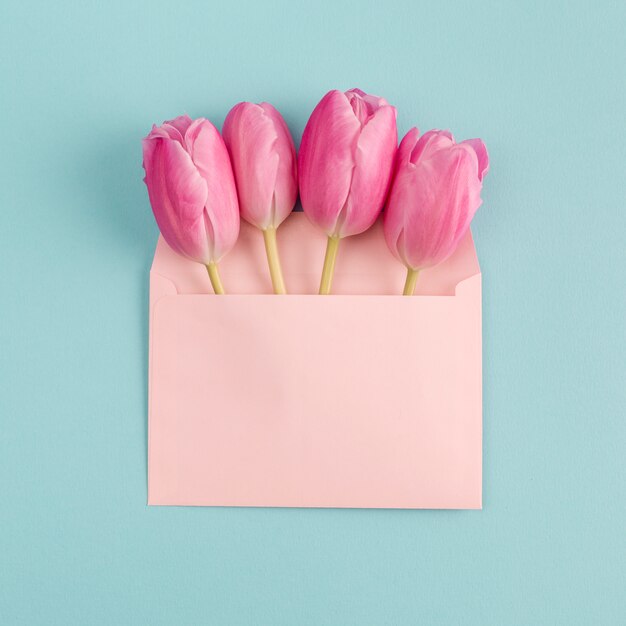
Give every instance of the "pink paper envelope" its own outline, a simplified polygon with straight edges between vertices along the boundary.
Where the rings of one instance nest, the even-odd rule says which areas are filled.
[[[387,251],[380,222],[363,235],[342,240],[337,261],[332,296],[305,295],[317,292],[326,244],[325,238],[301,213],[293,213],[277,232],[288,296],[272,296],[261,232],[243,223],[239,241],[219,267],[228,296],[213,296],[205,267],[177,256],[161,238],[158,242],[150,278],[149,505],[177,505],[394,508],[481,508],[482,456],[481,357],[481,275],[470,233],[447,262],[420,275],[415,297],[400,297],[406,269]]]

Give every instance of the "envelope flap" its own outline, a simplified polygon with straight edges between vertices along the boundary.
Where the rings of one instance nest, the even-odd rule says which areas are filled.
[[[406,269],[389,252],[384,239],[381,218],[371,229],[360,235],[343,239],[340,245],[333,283],[333,293],[355,295],[399,295],[404,284]],[[289,294],[317,293],[326,244],[326,236],[312,225],[303,213],[295,212],[278,229],[278,243],[285,280]],[[268,273],[263,238],[259,230],[242,221],[239,239],[235,247],[220,263],[220,273],[227,292],[233,294],[272,294],[272,288]],[[156,249],[151,272],[153,280],[164,279],[171,283],[170,287],[163,286],[166,292],[182,294],[211,294],[212,290],[206,270],[202,265],[186,259],[174,253],[160,236]],[[457,285],[480,272],[472,237],[469,231],[453,255],[445,262],[436,267],[423,271],[419,278],[415,294],[426,295],[454,295]]]

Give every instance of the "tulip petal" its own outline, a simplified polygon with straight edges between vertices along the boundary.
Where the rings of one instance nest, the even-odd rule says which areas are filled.
[[[166,139],[171,139],[176,140],[182,143],[182,138],[179,132],[174,128],[169,126],[165,129],[165,125],[157,127],[156,125],[153,125],[151,130],[146,139],[152,139],[160,137]]]
[[[284,221],[292,211],[296,202],[298,190],[296,154],[294,142],[288,127],[280,113],[270,103],[261,103],[261,106],[272,121],[277,137],[274,149],[278,155],[278,165],[274,190],[274,205],[273,218],[270,225],[276,228]]]
[[[377,110],[363,128],[358,140],[355,158],[355,166],[349,194],[344,209],[337,223],[337,234],[343,237],[361,233],[371,227],[382,209],[389,187],[397,144],[396,109],[388,104]]]
[[[413,127],[404,136],[396,152],[392,176],[391,187],[383,214],[384,236],[391,251],[403,264],[408,265],[401,251],[398,247],[404,228],[404,211],[406,207],[401,202],[391,203],[392,194],[405,186],[401,179],[407,175],[407,171],[415,167],[411,160],[411,155],[419,139],[419,131],[417,127]]]
[[[292,211],[297,197],[297,181],[294,143],[288,128],[279,112],[269,103],[256,104],[248,102],[242,102],[234,106],[226,117],[223,129],[223,135],[230,154],[237,186],[241,215],[245,219],[260,229],[279,226]]]
[[[408,161],[407,154],[410,154],[411,146],[416,136],[412,131],[418,129],[412,129],[403,140],[398,151],[397,165],[392,186],[383,215],[384,221],[384,235],[389,248],[396,258],[406,266],[411,267],[405,253],[405,223],[406,213],[414,209],[413,191],[414,187],[413,179],[415,166]],[[407,160],[400,161],[401,157]],[[402,153],[404,147],[404,155]]]
[[[481,139],[475,138],[477,139],[469,139],[460,143],[462,144],[466,144],[472,147],[475,152],[478,159],[478,177],[481,182],[489,170],[489,159],[487,150],[484,143]]]
[[[397,171],[399,167],[405,167],[411,164],[411,157],[414,150],[419,139],[419,131],[417,127],[412,127],[406,134],[401,141],[396,154],[394,171]]]
[[[420,158],[429,158],[429,155],[441,149],[448,148],[455,145],[454,139],[451,133],[448,131],[431,130],[421,136],[413,149],[409,158],[410,162],[416,164]]]
[[[368,94],[357,88],[353,88],[344,93],[349,101],[357,118],[358,118],[362,127],[366,124],[370,117],[374,115],[379,108],[388,105],[387,101],[383,98],[370,94]]]
[[[183,255],[200,262],[209,262],[211,254],[209,242],[206,237],[203,218],[204,208],[207,197],[207,184],[198,172],[190,157],[178,141],[158,137],[144,139],[144,166],[146,170],[146,182],[151,203],[158,226],[165,239],[173,249]]]
[[[488,163],[486,149],[480,140],[472,140],[455,144],[450,132],[430,131],[416,141],[417,133],[412,130],[404,138],[399,149],[394,180],[385,211],[384,230],[386,241],[392,253],[408,267],[416,270],[435,265],[443,261],[451,255],[466,232],[475,213],[481,203],[480,195],[482,184],[480,177]]]
[[[182,140],[187,130],[193,122],[191,118],[186,114],[184,114],[171,120],[168,120],[164,122],[163,126],[167,126],[176,130],[179,134]]]
[[[355,163],[357,142],[360,134],[361,125],[345,95],[341,91],[333,90],[326,94],[314,110],[305,128],[301,143],[298,164],[300,183],[300,195],[303,208],[310,220],[329,235],[335,234],[338,217],[344,206],[349,192]]]
[[[396,198],[396,202],[411,202],[411,211],[405,212],[404,229],[403,253],[411,268],[416,269],[436,265],[444,260],[453,252],[469,226],[470,222],[481,203],[480,196],[480,184],[475,175],[476,170],[475,157],[470,147],[457,145],[448,150],[439,150],[429,160],[420,162],[408,177],[404,192],[409,198]]]
[[[273,200],[279,162],[279,156],[275,149],[277,141],[277,134],[272,120],[260,105],[244,102],[235,106],[229,113],[224,124],[224,139],[230,153],[236,180],[242,217],[259,228],[266,229],[272,222]]]
[[[239,210],[235,182],[229,157],[224,141],[213,124],[205,119],[199,118],[190,125],[185,134],[185,143],[191,159],[196,167],[199,175],[206,183],[207,193],[205,206],[207,229],[212,230],[214,238],[210,262],[218,262],[224,254],[230,250],[236,241],[239,231]]]

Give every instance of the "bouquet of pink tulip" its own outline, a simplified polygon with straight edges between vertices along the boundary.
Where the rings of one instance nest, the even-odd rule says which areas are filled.
[[[346,92],[329,91],[316,106],[303,132],[298,159],[291,134],[281,114],[270,104],[239,103],[227,114],[222,137],[210,121],[200,118],[194,121],[185,115],[155,127],[143,141],[145,180],[156,221],[167,244],[179,254],[205,265],[215,294],[225,293],[218,270],[219,261],[236,244],[241,217],[262,231],[274,293],[287,294],[280,262],[276,231],[294,208],[299,190],[302,207],[309,220],[328,236],[319,294],[329,294],[340,240],[369,230],[384,209],[384,234],[389,249],[408,270],[403,295],[413,295],[419,271],[443,262],[456,250],[481,202],[482,181],[489,168],[487,149],[479,138],[457,143],[448,131],[431,130],[420,137],[417,128],[410,129],[397,148],[396,109],[381,98],[353,89]]]

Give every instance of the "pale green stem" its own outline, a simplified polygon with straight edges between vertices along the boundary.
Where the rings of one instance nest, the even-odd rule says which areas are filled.
[[[413,295],[419,273],[419,270],[408,268],[407,271],[407,275],[403,293],[403,295],[408,296]]]
[[[221,295],[225,294],[225,292],[219,275],[217,263],[210,263],[206,265],[206,266],[211,283],[214,291],[216,295]]]
[[[319,291],[319,295],[327,295],[330,293],[336,258],[340,240],[340,238],[336,236],[329,236],[328,239],[323,269]]]
[[[277,245],[276,232],[276,228],[271,227],[262,231],[263,235],[273,289],[275,294],[285,294],[287,293],[282,272]]]

